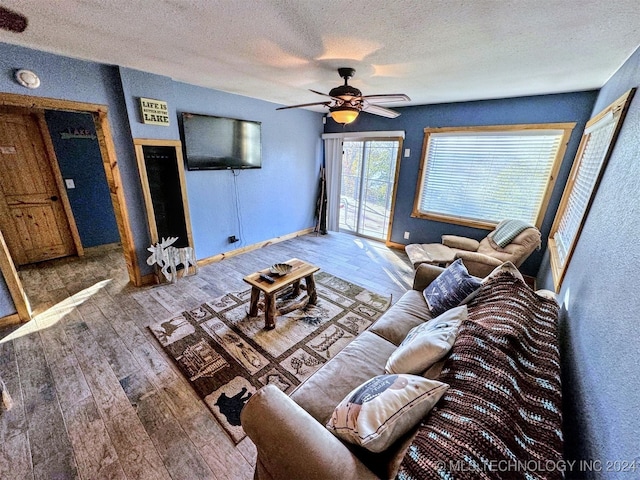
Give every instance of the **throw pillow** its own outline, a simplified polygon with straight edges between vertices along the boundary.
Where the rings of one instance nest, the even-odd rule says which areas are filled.
[[[508,261],[497,267],[483,279],[481,283],[484,284],[492,278],[503,272],[507,272],[524,283],[524,279],[521,273],[515,265],[512,262]]]
[[[556,293],[552,291],[545,289],[540,289],[535,291],[535,294],[539,296],[547,299],[552,300],[558,303],[558,301]]]
[[[467,318],[468,313],[466,304],[446,311],[436,318],[412,328],[398,348],[392,354],[385,365],[385,373],[392,373],[421,374],[445,356],[453,345],[462,321]]]
[[[380,452],[385,450],[420,421],[433,407],[450,386],[446,384],[418,376],[402,374],[398,375],[379,375],[369,380],[352,391],[345,398],[335,409],[326,427],[336,436],[348,442],[359,445],[372,452]]]
[[[480,281],[469,274],[461,259],[457,259],[448,267],[429,285],[424,289],[423,294],[427,302],[430,311],[433,316],[436,316],[451,308],[458,306],[471,300],[470,295],[476,293],[480,286]]]

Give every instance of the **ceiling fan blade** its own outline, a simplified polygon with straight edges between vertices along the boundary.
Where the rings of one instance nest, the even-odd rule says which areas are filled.
[[[361,97],[365,100],[369,102],[380,103],[386,103],[406,101],[411,101],[410,97],[404,94],[381,94],[379,95],[369,95]]]
[[[376,105],[368,104],[362,110],[369,113],[389,118],[394,118],[399,117],[400,113],[393,110]]]
[[[321,105],[325,106],[329,106],[330,102],[315,102],[313,103],[301,104],[295,105],[276,108],[276,110],[281,110],[295,108],[299,108],[303,107]]]
[[[11,31],[16,33],[20,33],[24,31],[27,27],[28,21],[26,17],[18,13],[12,11],[4,7],[0,7],[0,29]]]
[[[310,91],[317,94],[328,97],[332,98],[334,97],[332,97],[328,94],[327,94],[311,89],[308,90]]]

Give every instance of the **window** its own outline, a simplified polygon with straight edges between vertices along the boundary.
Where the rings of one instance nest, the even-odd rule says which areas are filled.
[[[565,271],[582,228],[587,213],[609,157],[614,146],[615,140],[634,90],[631,90],[617,100],[593,118],[587,124],[562,198],[550,234],[549,243],[551,266],[555,288],[559,291]]]
[[[559,167],[565,152],[566,146],[575,123],[425,129],[421,170],[412,216],[482,228],[492,229],[501,220],[509,218],[519,219],[540,227]]]

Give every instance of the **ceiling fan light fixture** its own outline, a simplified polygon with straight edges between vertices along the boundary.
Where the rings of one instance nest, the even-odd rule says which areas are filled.
[[[354,76],[355,68],[338,68],[338,73],[344,80],[344,84],[334,88],[327,94],[311,89],[310,91],[321,96],[330,98],[330,100],[325,99],[324,101],[280,107],[275,109],[278,110],[322,105],[329,108],[330,115],[336,123],[345,125],[353,122],[358,116],[361,111],[388,118],[394,118],[399,117],[400,113],[390,109],[377,105],[377,103],[385,103],[407,101],[411,100],[406,94],[383,94],[363,96],[360,90],[348,84],[348,79]]]
[[[336,122],[342,124],[347,124],[351,123],[356,120],[359,114],[359,110],[356,108],[343,106],[330,112],[332,119]]]

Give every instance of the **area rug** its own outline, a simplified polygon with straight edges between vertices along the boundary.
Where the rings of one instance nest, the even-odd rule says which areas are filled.
[[[317,305],[310,305],[277,318],[275,330],[264,330],[264,315],[261,310],[256,318],[248,316],[250,290],[225,295],[170,319],[151,325],[150,330],[192,385],[236,444],[245,436],[240,423],[240,411],[253,393],[266,384],[272,383],[289,395],[307,378],[333,357],[388,309],[391,299],[367,290],[324,272],[315,275],[318,298]],[[278,295],[278,309],[298,300],[289,289]]]

